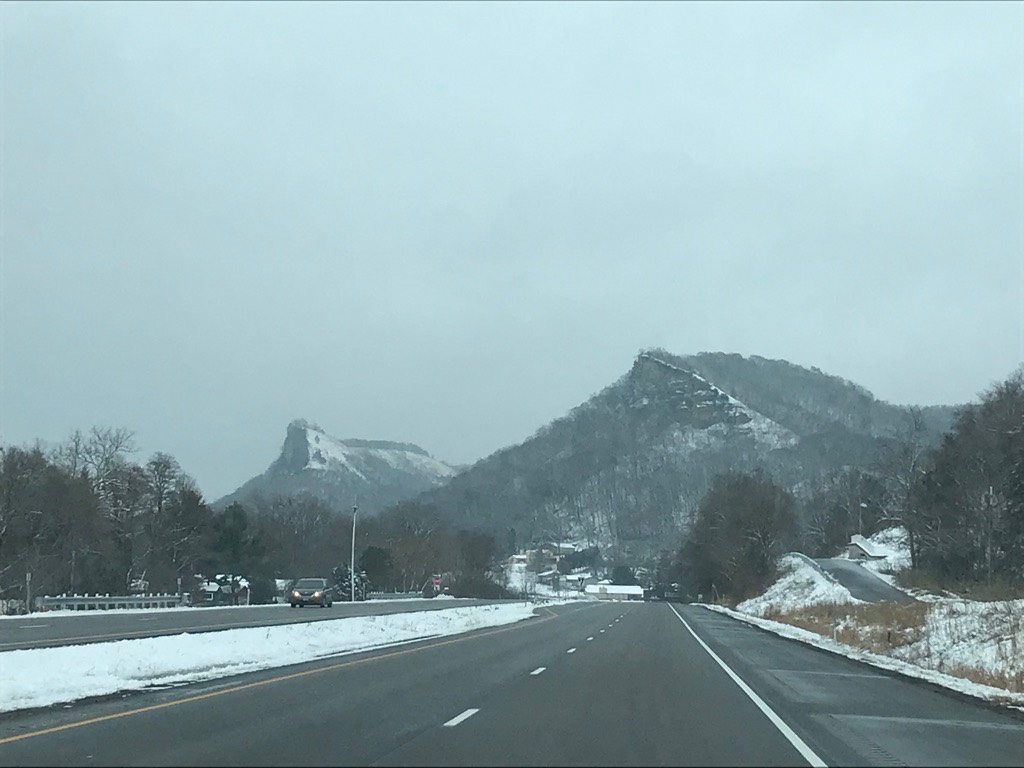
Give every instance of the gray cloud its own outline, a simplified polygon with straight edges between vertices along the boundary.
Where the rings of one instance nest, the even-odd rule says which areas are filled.
[[[963,403],[1024,359],[1024,49],[1021,7],[1013,4],[112,4],[4,4],[2,9],[0,440],[60,440],[75,426],[127,425],[145,450],[172,451],[212,497],[228,491],[272,460],[289,418],[306,415],[337,435],[414,440],[445,460],[465,463],[525,437],[622,374],[639,348],[658,345],[679,353],[720,350],[782,358],[849,378],[893,402]]]

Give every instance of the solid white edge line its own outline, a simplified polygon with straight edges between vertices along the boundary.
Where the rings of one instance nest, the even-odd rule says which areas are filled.
[[[539,667],[530,673],[531,676],[539,675],[540,674],[547,669],[545,668],[547,667]]]
[[[827,764],[747,685],[695,632],[670,603],[671,610],[700,645],[719,665],[783,735],[811,765],[817,768],[827,768]]]
[[[457,725],[480,711],[478,708],[469,708],[459,715],[444,723],[442,727],[452,727]]]

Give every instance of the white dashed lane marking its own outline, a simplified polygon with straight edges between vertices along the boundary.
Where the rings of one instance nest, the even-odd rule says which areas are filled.
[[[575,652],[576,650],[575,646],[574,648],[567,649],[567,653],[570,654]]]
[[[478,712],[479,708],[470,708],[454,718],[444,723],[442,727],[452,727],[457,725],[464,721]]]
[[[533,676],[539,675],[540,674],[547,669],[545,668],[547,667],[540,667],[529,673]]]
[[[594,639],[591,635],[591,637],[586,638],[587,641],[592,641]]]

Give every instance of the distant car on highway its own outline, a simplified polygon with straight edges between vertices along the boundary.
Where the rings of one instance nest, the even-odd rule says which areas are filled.
[[[289,594],[289,600],[292,608],[308,605],[316,605],[327,608],[333,604],[333,589],[329,586],[327,578],[302,578],[295,582]]]

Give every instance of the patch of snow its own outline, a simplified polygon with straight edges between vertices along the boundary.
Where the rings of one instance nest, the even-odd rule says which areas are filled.
[[[453,468],[427,455],[399,448],[378,448],[350,445],[307,426],[306,437],[310,450],[306,468],[314,470],[342,470],[351,472],[366,481],[374,460],[382,462],[397,470],[413,474],[433,476],[438,479],[450,477],[456,473]]]
[[[910,552],[907,531],[901,526],[896,526],[876,533],[866,539],[866,543],[881,559],[861,563],[867,568],[878,574],[892,574],[910,568],[911,564]]]
[[[3,685],[0,691],[0,712],[44,706],[124,691],[197,682],[294,664],[298,660],[313,660],[518,622],[533,616],[534,606],[530,603],[519,603],[477,606],[282,625],[234,629],[211,633],[189,634],[58,647],[0,652]]]
[[[836,603],[858,603],[844,587],[830,580],[802,556],[794,553],[779,559],[781,577],[762,595],[739,604],[736,610],[707,606],[779,634],[880,666],[924,679],[989,700],[1024,702],[1024,693],[1012,693],[1004,689],[974,683],[946,672],[972,670],[984,678],[1013,680],[1024,673],[1024,600],[988,602],[931,597],[922,626],[918,629],[910,627],[912,641],[890,648],[885,654],[868,652],[796,627],[764,618],[770,611],[791,612],[810,605]],[[901,546],[905,536],[891,530],[879,533],[876,546],[887,548],[887,562],[899,564],[907,553]],[[855,628],[858,633],[883,634],[890,626],[877,627],[863,617],[855,621],[852,616],[844,621],[846,628]]]
[[[738,604],[737,611],[763,617],[769,611],[787,612],[808,605],[846,603],[861,603],[862,601],[853,598],[848,589],[828,578],[798,555],[790,554],[779,559],[780,578],[763,594]]]
[[[867,663],[879,668],[897,672],[907,676],[920,679],[991,702],[1024,705],[1024,693],[1014,693],[1000,688],[984,685],[905,661],[854,648],[804,629],[758,617],[717,605],[703,605],[707,609],[728,615],[781,636],[796,640],[849,658]]]

